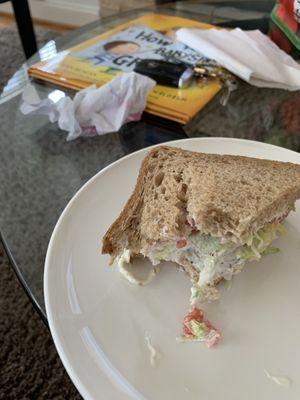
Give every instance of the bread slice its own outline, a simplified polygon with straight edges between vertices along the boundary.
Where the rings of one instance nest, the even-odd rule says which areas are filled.
[[[193,152],[171,147],[161,146],[151,150],[143,160],[135,188],[119,217],[112,224],[103,238],[102,253],[108,253],[114,258],[122,253],[125,248],[130,249],[131,254],[145,254],[154,245],[161,240],[177,240],[188,235],[191,229],[240,243],[267,223],[288,212],[294,203],[300,196],[300,165],[296,164],[238,156],[212,154]],[[191,268],[189,274],[193,273]]]

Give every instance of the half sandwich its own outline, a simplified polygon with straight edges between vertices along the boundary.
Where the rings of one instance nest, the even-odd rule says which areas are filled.
[[[281,223],[295,207],[295,202],[300,196],[300,165],[239,156],[210,154],[193,152],[171,147],[162,146],[152,149],[143,160],[135,188],[123,210],[104,236],[102,252],[110,254],[112,261],[118,257],[121,264],[129,263],[132,258],[140,256],[147,257],[154,266],[165,260],[177,263],[189,274],[193,285],[192,296],[192,305],[199,298],[217,298],[216,284],[223,279],[229,279],[241,270],[247,261],[258,260],[265,254],[277,251],[270,243],[286,230]]]

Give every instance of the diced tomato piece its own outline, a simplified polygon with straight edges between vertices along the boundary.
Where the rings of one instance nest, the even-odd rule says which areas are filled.
[[[187,243],[186,239],[179,239],[176,244],[176,247],[179,249],[184,247],[188,244]]]
[[[205,334],[206,338],[204,337],[204,340],[206,344],[209,348],[214,346],[217,345],[221,337],[221,335],[219,331],[207,320],[203,320],[204,316],[204,314],[202,310],[195,307],[191,309],[190,309],[189,313],[186,315],[183,321],[183,336],[186,337],[191,337],[192,340],[194,336],[193,333],[189,327],[192,320],[199,322],[203,322],[207,331]]]
[[[193,307],[189,312],[186,318],[188,317],[190,321],[191,320],[193,319],[199,322],[202,322],[204,314],[202,310],[195,307]]]

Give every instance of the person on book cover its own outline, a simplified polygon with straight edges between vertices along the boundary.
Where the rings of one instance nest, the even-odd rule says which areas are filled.
[[[126,54],[137,53],[140,49],[140,45],[135,42],[131,41],[117,40],[110,42],[106,43],[103,47],[106,52],[114,54]]]

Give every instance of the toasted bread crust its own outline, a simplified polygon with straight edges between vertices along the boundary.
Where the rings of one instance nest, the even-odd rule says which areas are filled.
[[[161,146],[153,149],[147,154],[142,163],[134,190],[119,216],[111,226],[103,238],[102,253],[107,253],[114,257],[122,252],[125,247],[130,249],[133,253],[140,253],[146,246],[150,247],[159,240],[174,239],[185,236],[188,230],[186,222],[194,224],[199,231],[237,241],[241,240],[244,236],[252,233],[267,222],[273,220],[275,215],[283,211],[300,196],[300,165],[240,156],[220,155],[192,152],[173,147]]]
[[[151,156],[150,152],[143,160],[139,172],[135,187],[132,194],[126,203],[118,217],[111,225],[102,240],[102,254],[109,254],[115,257],[116,251],[116,242],[120,240],[124,231],[128,228],[133,218],[132,215],[137,209],[142,199],[141,198],[143,190],[143,186],[148,166],[148,161]]]

